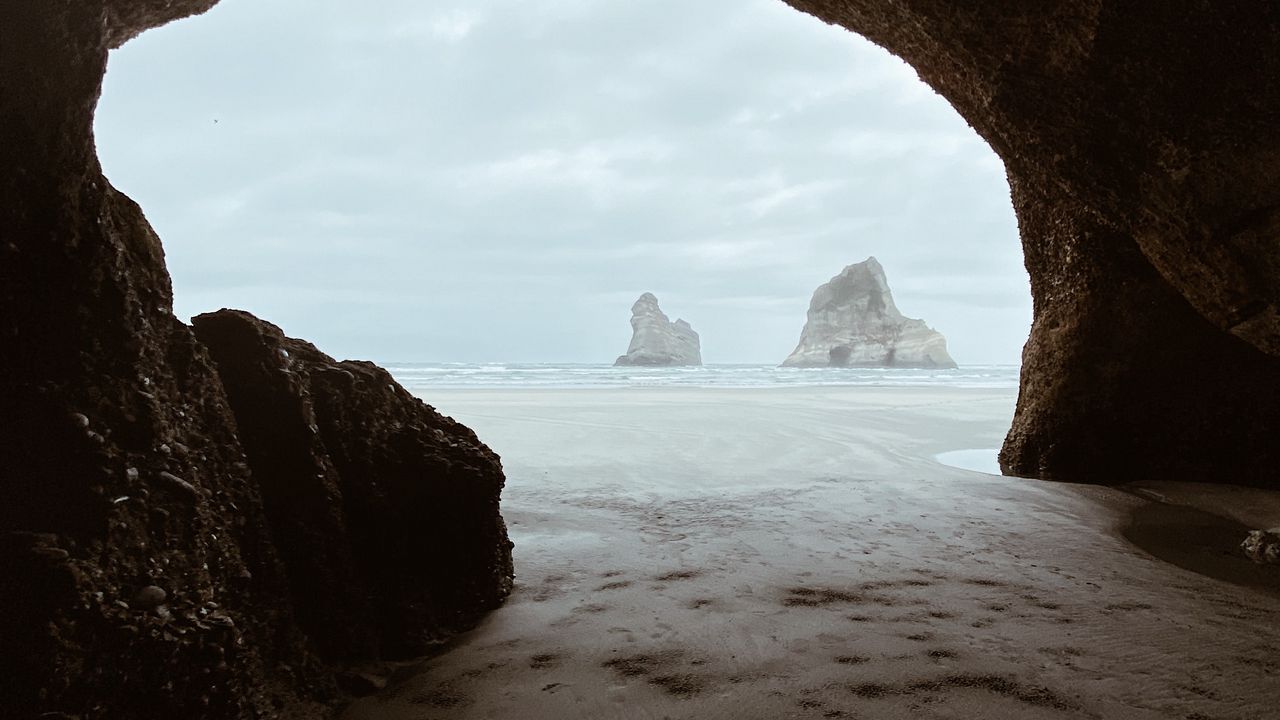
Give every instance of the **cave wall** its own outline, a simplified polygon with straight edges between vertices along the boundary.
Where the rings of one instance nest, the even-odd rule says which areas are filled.
[[[18,718],[229,718],[318,717],[340,696],[334,671],[347,663],[418,653],[500,602],[511,586],[510,550],[497,508],[503,477],[496,457],[467,430],[435,414],[370,366],[360,366],[361,376],[378,379],[380,392],[351,394],[326,384],[320,416],[343,418],[327,424],[335,452],[285,460],[297,468],[316,458],[340,487],[296,484],[288,501],[335,521],[302,555],[271,475],[257,475],[246,449],[260,446],[261,424],[232,404],[209,351],[172,312],[172,293],[160,242],[137,205],[107,183],[96,156],[91,126],[109,49],[154,24],[208,8],[213,1],[5,0],[0,6],[0,141],[0,564],[0,716]],[[382,532],[417,539],[424,533],[404,511],[438,502],[434,514],[484,512],[459,531],[477,533],[462,543],[471,562],[442,563],[409,542],[373,561],[349,509],[365,507],[364,525],[381,512]],[[364,429],[365,419],[401,422],[398,433]],[[311,388],[297,385],[294,406],[309,407]],[[398,469],[394,484],[376,489],[380,471]],[[336,560],[334,572],[316,573],[317,558]],[[396,611],[378,618],[369,609]],[[334,624],[324,633],[317,617]]]
[[[102,6],[91,3],[16,0],[0,4],[0,26],[24,29],[0,44],[0,341],[0,484],[5,498],[0,508],[0,636],[5,637],[0,692],[13,718],[61,711],[131,718],[172,716],[245,717],[272,712],[276,666],[285,661],[322,701],[332,692],[293,627],[291,606],[278,602],[285,577],[262,518],[258,493],[248,473],[221,386],[204,350],[171,312],[171,293],[160,244],[137,206],[112,188],[102,175],[93,145],[92,118],[107,55]],[[148,586],[164,589],[163,615],[137,600]]]
[[[1024,352],[1018,411],[1000,456],[1008,473],[1092,482],[1155,478],[1280,486],[1271,438],[1280,424],[1280,114],[1280,5],[1244,1],[1137,3],[1087,1],[962,3],[944,0],[786,0],[794,7],[865,36],[903,58],[967,120],[1005,162],[1034,301],[1033,328]]]
[[[328,617],[362,618],[366,607],[400,606],[394,617],[421,617],[425,594],[411,592],[416,575],[390,564],[431,537],[410,534],[406,544],[357,529],[346,547],[326,547],[337,582],[369,582],[383,597],[334,597],[325,607],[298,607],[311,572],[293,549],[307,542],[271,508],[285,492],[339,493],[349,505],[315,504],[315,517],[348,534],[395,502],[360,485],[384,472],[401,484],[416,472],[454,472],[476,484],[471,506],[496,511],[494,468],[472,436],[431,417],[391,389],[339,403],[347,379],[381,382],[380,371],[314,359],[291,390],[293,423],[314,415],[318,434],[281,467],[317,470],[312,487],[274,486],[244,403],[231,402],[209,351],[174,315],[161,244],[138,208],[104,179],[93,144],[92,121],[108,51],[147,28],[209,8],[217,0],[8,0],[0,5],[0,26],[10,29],[0,47],[0,436],[0,636],[5,639],[0,691],[12,716],[144,718],[270,717],[335,697],[329,658],[378,652],[388,629],[354,623],[348,634],[314,641],[304,631]],[[1280,341],[1280,137],[1280,7],[1253,1],[961,3],[938,0],[789,0],[793,6],[862,34],[905,59],[972,124],[1006,163],[1036,304],[1017,413],[1000,459],[1010,472],[1087,481],[1115,481],[1145,476],[1277,485],[1269,439],[1277,426]],[[490,542],[455,567],[482,580],[444,587],[440,618],[478,602],[496,603],[510,583],[508,556]],[[441,464],[428,467],[368,449],[403,445],[416,454],[432,447]],[[386,419],[364,445],[345,432],[366,415]],[[446,444],[396,428],[414,424],[457,435]],[[260,327],[263,346],[298,347]],[[477,520],[476,531],[499,543],[500,527]],[[410,636],[429,642],[440,623]]]

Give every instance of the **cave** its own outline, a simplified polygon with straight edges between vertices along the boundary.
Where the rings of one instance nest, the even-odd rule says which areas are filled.
[[[0,338],[0,484],[0,566],[5,574],[0,631],[12,648],[0,683],[11,709],[34,716],[133,717],[271,717],[289,703],[325,705],[337,694],[330,666],[350,658],[410,656],[499,602],[510,587],[510,554],[496,504],[502,481],[481,440],[391,388],[380,368],[339,363],[264,322],[232,315],[207,318],[193,328],[175,318],[161,243],[136,204],[108,184],[97,159],[91,128],[108,52],[146,29],[206,10],[217,0],[108,0],[80,3],[9,0],[0,9],[11,36],[0,47]],[[943,0],[787,0],[796,8],[868,38],[903,58],[973,126],[1005,163],[1032,288],[1035,320],[1024,353],[1017,412],[999,458],[1007,474],[1089,483],[1156,477],[1279,488],[1280,344],[1280,106],[1280,9],[1266,3],[954,3]],[[444,601],[420,592],[434,583],[385,562],[400,553],[376,526],[406,502],[437,506],[444,498],[473,513],[446,528],[482,544],[472,563],[448,568],[452,594]],[[316,556],[306,529],[272,509],[276,491],[310,496],[309,517],[354,534],[355,555]],[[429,467],[414,467],[359,446],[316,455],[311,436],[362,424],[383,417],[365,441],[428,448]],[[171,638],[136,622],[129,608],[155,605],[158,592],[191,619],[191,637]],[[371,591],[309,604],[317,592],[288,568],[331,570],[334,583],[357,577]],[[284,434],[263,442],[242,389],[257,383],[283,398],[262,430]],[[362,496],[369,474],[448,479],[424,495],[412,487]],[[259,363],[231,369],[219,347],[246,346]],[[269,487],[263,477],[303,472],[315,485]],[[316,643],[302,634],[335,619],[354,622]],[[372,603],[400,621],[389,629],[364,622]],[[414,622],[407,648],[387,646]],[[322,500],[349,497],[345,516]],[[442,535],[428,533],[414,542],[436,544]],[[163,698],[139,691],[168,686]]]

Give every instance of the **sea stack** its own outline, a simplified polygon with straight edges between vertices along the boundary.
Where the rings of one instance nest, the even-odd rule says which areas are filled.
[[[615,360],[615,366],[701,366],[701,361],[699,336],[685,320],[677,319],[673,324],[660,309],[657,298],[653,294],[646,292],[640,296],[633,305],[631,322],[633,334],[627,353]]]
[[[814,292],[798,346],[782,364],[786,367],[885,367],[953,368],[957,365],[948,353],[943,335],[927,326],[923,320],[907,318],[896,308],[883,268],[873,256],[862,262],[851,265]]]

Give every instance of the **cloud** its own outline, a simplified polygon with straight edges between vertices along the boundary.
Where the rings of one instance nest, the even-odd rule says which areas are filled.
[[[335,0],[224,0],[209,13],[144,34],[113,54],[95,129],[105,168],[115,184],[140,202],[164,240],[180,315],[240,304],[341,356],[451,361],[610,361],[627,341],[629,305],[641,291],[652,290],[703,333],[708,361],[777,362],[792,349],[812,290],[848,264],[874,254],[884,263],[901,306],[944,331],[959,362],[1017,362],[1031,308],[1003,167],[983,141],[903,63],[870,43],[771,0],[619,3],[584,0],[348,3]]]
[[[430,32],[432,36],[451,42],[457,42],[466,38],[481,21],[482,17],[479,13],[458,9],[454,9],[434,17],[430,25]]]

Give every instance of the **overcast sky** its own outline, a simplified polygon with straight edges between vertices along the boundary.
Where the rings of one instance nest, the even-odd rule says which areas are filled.
[[[700,332],[706,362],[781,362],[797,342],[812,291],[846,266],[874,254],[884,265],[899,308],[944,333],[959,364],[1016,363],[1030,324],[1030,297],[1002,164],[979,137],[908,66],[861,38],[770,0],[472,0],[466,1],[224,0],[207,14],[148,32],[112,55],[97,121],[98,146],[109,179],[141,204],[165,243],[180,318],[224,306],[248,309],[338,357],[433,361],[610,362],[628,346],[630,305],[644,290],[655,293],[668,316],[685,318]]]

